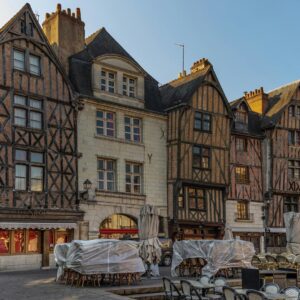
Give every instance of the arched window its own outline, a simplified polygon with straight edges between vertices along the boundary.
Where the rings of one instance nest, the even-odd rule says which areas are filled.
[[[104,220],[100,225],[99,232],[99,237],[101,238],[124,239],[137,239],[138,237],[138,229],[137,220],[134,218],[127,215],[118,214],[114,214]]]

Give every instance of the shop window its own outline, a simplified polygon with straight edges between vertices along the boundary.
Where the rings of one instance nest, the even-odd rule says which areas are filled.
[[[7,230],[1,230],[0,228],[0,254],[8,254],[10,250],[10,232]]]
[[[14,249],[16,254],[20,253],[24,253],[25,251],[25,234],[24,230],[15,230],[14,233]]]
[[[56,240],[55,244],[59,244],[68,243],[69,241],[69,235],[67,231],[57,231],[56,234]]]
[[[29,230],[28,232],[28,236],[27,251],[30,252],[38,253],[40,251],[39,246],[40,248],[40,231],[36,230]]]

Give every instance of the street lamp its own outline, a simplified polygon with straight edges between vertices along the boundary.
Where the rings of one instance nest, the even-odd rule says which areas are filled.
[[[92,183],[89,179],[86,179],[83,183],[84,190],[87,191],[90,189],[91,189]]]

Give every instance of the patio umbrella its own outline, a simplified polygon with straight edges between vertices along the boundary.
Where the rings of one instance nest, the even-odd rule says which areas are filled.
[[[141,241],[139,249],[139,254],[142,259],[149,265],[154,263],[155,264],[159,263],[161,256],[161,244],[158,238],[159,224],[159,220],[158,211],[156,207],[151,205],[146,205],[141,208],[140,212],[139,221],[139,237]]]
[[[224,235],[223,240],[231,240],[233,239],[233,235],[232,228],[230,226],[226,225],[225,230],[225,231]]]

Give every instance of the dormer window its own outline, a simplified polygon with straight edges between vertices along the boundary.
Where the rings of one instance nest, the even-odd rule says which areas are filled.
[[[100,86],[102,91],[106,91],[111,93],[115,93],[116,79],[116,75],[114,72],[105,70],[102,70],[101,73],[101,81]]]
[[[136,80],[137,79],[126,76],[123,76],[123,94],[124,96],[135,97],[136,91]]]
[[[240,109],[235,112],[235,129],[247,131],[248,129],[248,114],[246,109],[242,106],[241,105]]]

